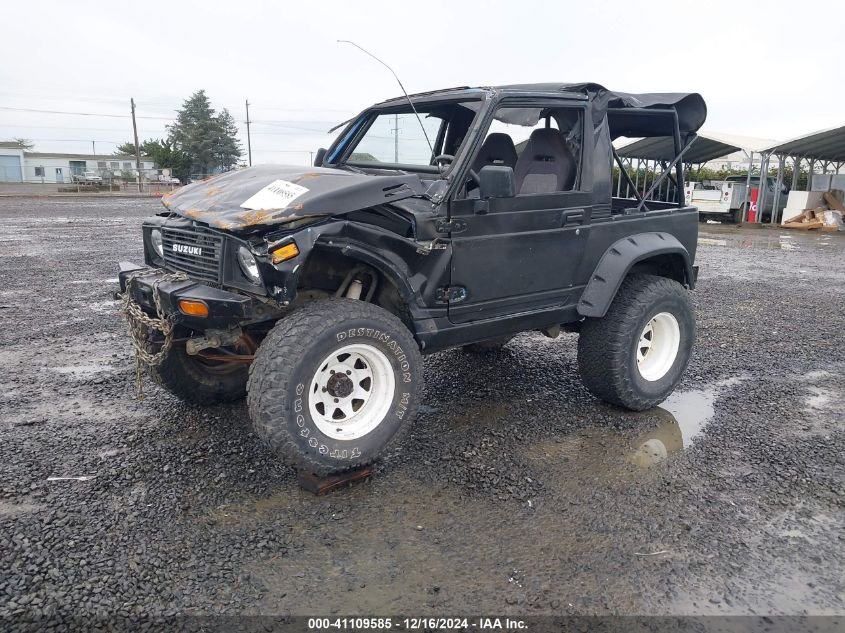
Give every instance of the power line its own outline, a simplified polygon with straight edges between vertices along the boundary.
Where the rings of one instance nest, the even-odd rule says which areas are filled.
[[[85,139],[63,139],[47,138],[27,137],[27,140],[35,141],[50,142],[83,142],[88,143],[93,141],[97,143],[121,144],[125,141],[118,141],[98,139],[93,139],[89,138]]]
[[[131,118],[131,115],[104,113],[76,112],[70,111],[64,111],[48,110],[28,108],[23,108],[0,106],[0,110],[37,113],[50,114],[76,115],[81,116],[89,116],[115,118]],[[138,116],[137,118],[164,120],[173,120],[173,117]]]
[[[30,108],[23,108],[4,106],[0,106],[0,110],[44,114],[55,114],[81,116],[101,117],[108,118],[131,118],[131,115],[108,113],[100,113],[69,111],[50,110]],[[250,121],[251,124],[257,124],[283,127],[305,131],[319,133],[326,133],[321,129],[308,128],[294,125],[290,125],[290,123],[305,123],[324,124],[332,125],[333,121],[322,121],[306,120],[296,121],[274,120],[265,120],[263,121]],[[174,121],[177,117],[151,116],[137,115],[136,119],[157,120]]]
[[[67,130],[69,126],[48,126],[38,125],[22,124],[12,125],[0,124],[0,128],[9,128],[53,129]],[[83,128],[78,127],[74,127],[75,130],[80,131],[99,131],[118,132],[122,132],[124,128],[91,128],[87,127]],[[161,130],[166,131],[164,126],[160,128],[146,128],[149,129]]]
[[[258,152],[279,153],[310,153],[314,150],[272,150],[268,149],[254,148],[254,151]]]

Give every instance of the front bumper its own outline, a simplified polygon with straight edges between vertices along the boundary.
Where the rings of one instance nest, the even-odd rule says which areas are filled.
[[[197,330],[226,328],[250,322],[262,321],[276,317],[278,312],[272,306],[248,296],[212,287],[191,279],[183,281],[171,282],[162,282],[158,286],[162,309],[166,313],[175,317],[176,322]],[[132,285],[132,299],[151,313],[155,313],[155,306],[153,296],[153,284],[157,275],[150,274],[136,279]],[[198,317],[185,315],[177,308],[180,299],[200,300],[209,307],[209,317]],[[127,280],[130,274],[146,268],[129,262],[119,262],[119,275],[120,291],[125,293]],[[162,275],[168,272],[161,270]]]

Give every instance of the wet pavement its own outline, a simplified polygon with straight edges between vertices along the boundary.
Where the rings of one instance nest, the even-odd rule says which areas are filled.
[[[160,209],[149,200],[2,199],[0,207],[0,616],[7,623],[33,613],[60,618],[91,614],[451,614],[473,612],[504,614],[845,614],[845,381],[845,235],[703,225],[699,247],[700,283],[694,294],[700,332],[691,365],[678,391],[653,410],[637,414],[604,405],[589,396],[577,377],[575,334],[551,340],[534,333],[521,335],[500,352],[479,357],[452,350],[427,357],[425,403],[409,436],[378,465],[370,481],[318,498],[298,488],[293,471],[276,461],[252,435],[243,403],[208,409],[184,405],[147,382],[145,400],[136,401],[130,347],[113,298],[117,260],[141,260],[140,219]]]

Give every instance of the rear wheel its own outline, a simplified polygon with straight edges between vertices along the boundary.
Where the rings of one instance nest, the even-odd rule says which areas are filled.
[[[626,276],[605,316],[600,319],[587,319],[583,324],[579,339],[578,358],[579,369],[585,386],[596,396],[610,403],[637,411],[649,408],[662,402],[676,387],[688,363],[695,336],[695,323],[693,310],[687,291],[679,283],[667,278],[639,274]]]
[[[309,472],[321,475],[335,474],[371,463],[390,445],[396,442],[416,414],[422,383],[422,362],[416,341],[398,318],[379,307],[358,300],[330,299],[310,303],[280,320],[261,345],[250,370],[248,403],[254,429],[259,436],[287,462]]]

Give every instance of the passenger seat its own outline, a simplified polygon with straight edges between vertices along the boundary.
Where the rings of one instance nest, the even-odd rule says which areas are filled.
[[[546,193],[571,190],[575,183],[577,168],[575,158],[567,146],[564,136],[557,129],[546,128],[533,131],[523,151],[516,162],[514,170],[516,192],[519,194]]]

